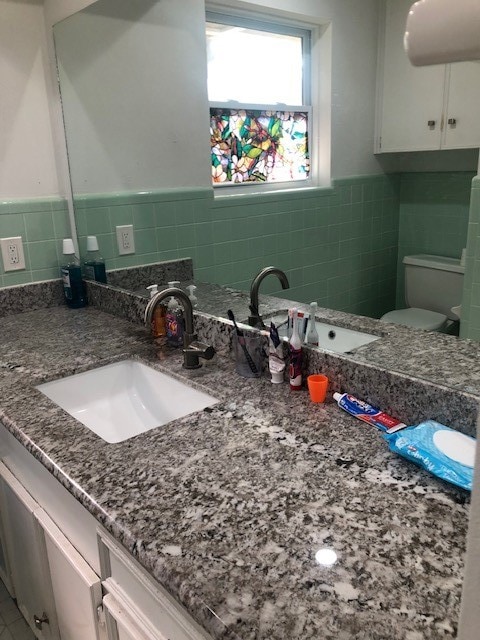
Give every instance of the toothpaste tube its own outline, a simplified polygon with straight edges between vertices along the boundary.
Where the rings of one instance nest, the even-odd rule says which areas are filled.
[[[355,417],[363,421],[376,427],[387,434],[391,434],[407,427],[407,425],[383,412],[379,409],[372,406],[364,401],[358,399],[353,396],[346,393],[342,394],[334,392],[333,399],[338,402],[338,406]]]

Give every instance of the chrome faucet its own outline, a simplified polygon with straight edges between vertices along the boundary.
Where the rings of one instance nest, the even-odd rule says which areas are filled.
[[[262,317],[259,313],[259,287],[264,278],[270,274],[276,275],[280,281],[283,289],[289,288],[289,282],[285,273],[281,270],[273,266],[269,266],[264,268],[257,274],[252,282],[250,292],[250,304],[249,306],[251,314],[248,319],[249,326],[265,328]]]
[[[185,326],[183,338],[184,342],[183,352],[184,356],[183,367],[187,369],[196,369],[202,366],[199,360],[200,357],[204,359],[209,360],[213,358],[215,351],[213,347],[198,341],[197,336],[194,332],[193,307],[188,295],[180,289],[175,287],[170,287],[154,295],[148,303],[145,313],[145,324],[150,329],[154,313],[156,306],[166,299],[172,297],[176,298],[183,305],[185,320]]]

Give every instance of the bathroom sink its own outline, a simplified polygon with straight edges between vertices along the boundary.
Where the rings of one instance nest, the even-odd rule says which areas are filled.
[[[111,443],[121,442],[139,434],[215,404],[219,400],[135,360],[125,360],[35,387],[105,441]]]
[[[319,347],[325,349],[340,353],[347,353],[381,338],[378,336],[325,323],[317,320],[316,327],[319,337]],[[287,323],[288,311],[281,311],[269,317],[264,315],[264,322],[268,328],[272,321],[277,327],[281,338],[287,337]],[[303,323],[303,317],[298,324]]]

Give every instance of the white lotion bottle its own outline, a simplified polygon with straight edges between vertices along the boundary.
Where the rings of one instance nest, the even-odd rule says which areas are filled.
[[[290,360],[289,369],[290,389],[295,391],[302,390],[302,345],[298,328],[298,312],[295,307],[293,310],[293,326],[292,335],[289,341]]]
[[[319,342],[319,337],[318,332],[316,326],[316,322],[315,317],[317,306],[318,306],[316,302],[312,302],[310,305],[310,312],[308,328],[307,334],[305,342],[311,345],[318,346]]]

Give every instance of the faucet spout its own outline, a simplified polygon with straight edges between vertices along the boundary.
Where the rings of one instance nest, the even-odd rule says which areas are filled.
[[[289,288],[289,282],[285,273],[281,270],[273,266],[269,266],[264,268],[257,274],[252,282],[250,292],[250,304],[249,306],[251,314],[249,317],[248,322],[250,326],[264,328],[265,326],[262,318],[259,312],[259,287],[264,278],[270,274],[276,275],[281,283],[283,289]]]
[[[151,327],[154,311],[158,305],[168,298],[173,297],[177,299],[182,305],[184,310],[185,323],[184,338],[184,346],[183,350],[184,358],[183,366],[187,369],[196,369],[202,366],[199,361],[199,357],[209,360],[213,357],[215,351],[213,347],[198,341],[197,336],[194,331],[194,324],[193,307],[190,299],[186,293],[180,289],[175,287],[170,287],[154,295],[150,300],[146,308],[145,315],[145,326]]]

